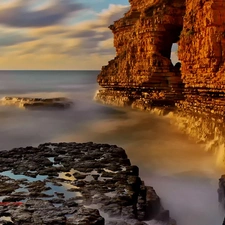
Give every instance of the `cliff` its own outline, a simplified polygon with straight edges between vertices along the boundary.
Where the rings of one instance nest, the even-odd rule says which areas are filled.
[[[218,161],[224,164],[225,158],[225,153],[220,151],[224,148],[225,141],[224,124],[225,112],[224,108],[225,104],[225,49],[225,2],[221,0],[199,1],[201,0],[188,0],[186,3],[186,10],[183,29],[180,36],[178,56],[182,63],[181,71],[183,83],[185,84],[184,95],[184,100],[177,103],[177,108],[181,117],[189,120],[182,128],[196,139],[207,143],[207,148],[219,151]]]
[[[195,132],[194,136],[197,136],[199,140],[204,141],[211,140],[212,149],[219,146],[217,145],[224,145],[224,120],[225,112],[224,108],[225,104],[225,52],[225,2],[221,0],[199,1],[201,0],[188,0],[186,3],[186,10],[183,29],[180,37],[178,54],[182,64],[181,70],[183,83],[185,84],[184,95],[184,100],[177,103],[177,106],[180,112],[186,117],[192,117],[191,121],[200,123],[197,128],[193,127]],[[220,160],[224,161],[224,157]]]
[[[131,9],[126,13],[124,17],[114,23],[110,28],[114,35],[114,44],[117,54],[114,60],[110,61],[108,65],[103,67],[101,73],[98,77],[98,81],[101,86],[108,89],[103,91],[98,95],[98,99],[103,101],[107,100],[111,103],[116,104],[137,106],[144,96],[147,105],[174,105],[174,99],[179,99],[183,98],[180,94],[183,86],[181,81],[181,77],[179,65],[175,66],[172,65],[170,58],[172,44],[177,42],[183,26],[183,18],[185,11],[185,1],[176,0],[170,1],[130,0]]]
[[[225,2],[221,0],[199,1],[201,0],[187,0],[186,7],[186,13],[184,19],[184,25],[179,43],[179,58],[182,62],[182,79],[185,84],[185,100],[179,106],[191,112],[196,112],[201,113],[207,116],[222,117],[225,115],[224,107],[225,81],[225,63],[224,65],[225,57]]]
[[[116,56],[114,60],[110,61],[108,65],[103,67],[101,72],[98,77],[98,82],[104,88],[95,95],[97,100],[104,103],[130,107],[146,110],[151,110],[156,107],[162,109],[167,112],[175,112],[177,122],[185,132],[189,133],[197,139],[205,142],[211,140],[211,145],[225,143],[224,137],[225,96],[225,2],[220,0],[130,0],[130,10],[119,20],[109,27],[114,35],[114,45],[116,49]],[[171,47],[173,43],[178,43],[178,56],[181,63],[173,66],[170,59]]]

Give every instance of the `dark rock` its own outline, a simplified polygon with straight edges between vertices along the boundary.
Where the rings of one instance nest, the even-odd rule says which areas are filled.
[[[155,217],[155,221],[156,220],[160,221],[165,222],[169,221],[170,217],[169,212],[168,210],[165,210],[161,212]]]
[[[56,192],[54,193],[60,198],[64,198],[64,193],[60,193]]]
[[[147,187],[146,198],[146,204],[147,204],[146,206],[147,218],[150,219],[154,218],[156,216],[160,213],[161,208],[160,199],[152,187]]]
[[[77,204],[76,199],[70,199],[66,201],[65,201],[64,205],[70,207],[77,207],[78,206],[78,202]]]
[[[73,176],[77,179],[85,179],[86,178],[86,174],[81,174],[76,172],[76,173],[73,174]]]
[[[11,171],[14,173],[27,175],[27,180],[15,180],[0,174],[0,196],[6,196],[3,200],[5,203],[0,210],[0,215],[6,214],[10,216],[14,224],[19,225],[42,225],[46,224],[53,225],[92,224],[103,225],[104,221],[99,212],[107,213],[115,223],[120,225],[125,224],[129,225],[140,224],[144,224],[143,220],[154,219],[159,219],[166,223],[170,220],[169,216],[161,206],[159,198],[151,187],[146,187],[139,177],[139,170],[137,166],[131,166],[126,154],[122,148],[105,144],[90,143],[48,143],[40,145],[38,148],[29,147],[0,152],[0,171]],[[54,162],[61,165],[56,167],[47,157],[54,157]],[[34,177],[41,179],[31,182]],[[22,188],[22,192],[18,192],[17,188]],[[5,163],[4,159],[8,159],[12,159]],[[116,221],[119,216],[121,221]],[[24,203],[20,203],[21,199]]]
[[[105,222],[104,218],[100,216],[99,211],[97,209],[93,209],[85,208],[81,207],[83,208],[80,208],[75,216],[73,217],[71,222],[70,223],[70,219],[68,219],[70,224],[74,224],[87,225],[87,224],[92,225],[104,225],[105,223]]]
[[[27,198],[25,196],[21,196],[17,195],[19,196],[9,196],[3,199],[2,202],[18,202],[22,200],[25,200]]]
[[[220,179],[219,180],[218,196],[218,199],[219,201],[222,205],[225,210],[225,175],[222,175]]]
[[[48,201],[55,204],[61,204],[65,203],[65,200],[57,198],[52,198],[52,199]]]
[[[93,180],[98,180],[99,176],[100,175],[93,175],[91,176],[95,179]]]

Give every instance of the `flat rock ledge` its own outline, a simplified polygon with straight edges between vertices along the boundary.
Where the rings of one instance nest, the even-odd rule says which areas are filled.
[[[69,99],[64,97],[52,98],[39,98],[21,97],[3,97],[0,101],[0,105],[12,106],[16,106],[20,108],[30,109],[43,108],[55,108],[62,109],[69,108],[73,103]]]
[[[137,166],[132,166],[124,150],[116,145],[100,144],[90,143],[48,143],[42,144],[37,147],[16,148],[9,151],[0,151],[0,224],[23,225],[39,225],[44,224],[53,225],[102,225],[106,224],[111,225],[139,225],[154,224],[175,225],[176,223],[170,218],[168,210],[164,210],[160,203],[160,199],[152,187],[146,186],[139,176],[139,170]]]
[[[94,100],[100,103],[119,107],[129,107],[133,109],[138,110],[153,112],[155,111],[156,113],[161,112],[158,114],[162,115],[166,115],[171,112],[174,112],[176,108],[175,105],[176,100],[174,99],[163,99],[163,97],[157,92],[153,92],[149,93],[147,90],[143,89],[143,90],[140,89],[122,90],[105,89],[107,88],[98,90],[94,97]]]

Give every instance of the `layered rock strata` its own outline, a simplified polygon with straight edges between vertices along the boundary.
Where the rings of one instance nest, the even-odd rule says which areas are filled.
[[[36,148],[32,147],[20,148],[0,152],[0,220],[2,224],[28,225],[55,224],[66,225],[79,224],[102,225],[107,224],[116,225],[132,225],[134,224],[145,225],[144,220],[157,220],[159,224],[176,224],[170,219],[168,211],[162,208],[159,198],[152,187],[145,186],[138,175],[139,171],[138,166],[132,166],[124,150],[114,145],[100,144],[96,144],[91,143],[49,143],[43,144]]]
[[[222,147],[224,148],[225,138],[224,120],[225,116],[225,112],[224,108],[225,104],[225,36],[225,2],[221,0],[199,1],[201,0],[186,0],[186,11],[184,19],[184,26],[180,36],[178,56],[182,63],[181,71],[182,73],[182,79],[185,85],[184,94],[184,100],[176,104],[179,112],[179,116],[183,118],[191,118],[192,125],[190,121],[187,125],[193,126],[191,131],[190,128],[188,133],[197,134],[198,140],[208,142],[207,148],[216,150]],[[225,159],[225,152],[219,160],[224,163]]]
[[[98,77],[98,82],[103,89],[98,92],[96,96],[97,100],[104,103],[122,106],[131,106],[132,108],[144,110],[153,110],[153,108],[161,108],[163,114],[173,111],[175,121],[184,131],[199,141],[208,142],[207,149],[214,149],[225,145],[225,129],[224,124],[225,112],[224,108],[225,104],[225,13],[225,2],[221,0],[170,0],[130,0],[131,7],[124,17],[114,23],[110,28],[114,35],[114,45],[116,49],[116,55],[115,59],[110,61],[108,65],[103,67],[101,72]],[[170,59],[171,45],[178,42],[178,55],[181,65],[173,66]],[[225,162],[225,154],[221,160]]]
[[[187,112],[204,114],[202,115],[223,119],[225,115],[224,105],[225,87],[225,38],[225,2],[221,0],[199,1],[201,0],[186,0],[186,11],[184,19],[184,26],[180,36],[179,47],[179,58],[182,62],[181,72],[182,70],[182,79],[185,85],[185,100],[178,104],[178,108],[185,110]]]
[[[117,54],[114,60],[110,61],[108,65],[103,67],[98,79],[99,84],[106,89],[100,90],[96,97],[96,99],[102,102],[119,104],[120,105],[131,105],[135,108],[142,104],[144,107],[167,106],[165,105],[174,106],[175,100],[182,99],[182,95],[181,91],[183,87],[181,80],[180,65],[173,66],[170,59],[171,50],[172,44],[177,42],[183,26],[183,18],[185,11],[185,0],[181,0],[165,1],[161,0],[155,1],[146,0],[140,1],[134,0],[130,1],[131,7],[124,17],[114,23],[110,28],[114,35],[114,44]]]
[[[57,108],[61,109],[70,107],[73,103],[68,99],[63,97],[53,98],[38,98],[20,97],[5,97],[0,100],[0,105],[11,106],[16,106],[20,108],[30,109],[45,108]]]

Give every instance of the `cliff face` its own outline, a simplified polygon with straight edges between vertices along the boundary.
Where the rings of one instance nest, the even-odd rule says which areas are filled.
[[[176,112],[178,122],[182,129],[194,136],[200,141],[213,140],[211,145],[225,143],[225,132],[224,120],[225,116],[225,0],[130,0],[131,7],[124,17],[114,23],[110,28],[114,35],[114,43],[117,54],[114,60],[110,61],[108,65],[103,67],[98,79],[99,84],[105,89],[99,91],[96,96],[97,100],[105,103],[123,106],[128,105],[134,108],[149,110],[155,108],[161,108]],[[181,70],[179,64],[173,66],[170,59],[171,47],[173,43],[178,43],[178,56],[181,63]]]
[[[196,139],[207,143],[207,148],[215,150],[219,152],[217,161],[224,164],[225,160],[225,151],[221,155],[220,149],[224,149],[225,141],[225,128],[224,124],[225,114],[225,44],[225,2],[222,0],[186,0],[186,11],[184,19],[183,28],[182,32],[180,36],[178,56],[182,63],[181,71],[183,83],[185,84],[184,95],[184,100],[177,103],[177,108],[181,117],[186,121],[183,129]]]
[[[208,1],[204,0],[187,0],[186,7],[186,13],[184,19],[184,25],[179,44],[179,58],[182,63],[182,78],[185,85],[185,100],[178,104],[178,108],[182,108],[187,111],[200,113],[209,116],[222,118],[225,114],[224,106],[225,100],[225,63],[224,65],[225,57],[225,2],[222,0],[212,0]]]
[[[103,67],[101,73],[98,77],[98,81],[101,86],[113,90],[109,91],[104,90],[100,92],[97,98],[105,102],[106,99],[113,98],[109,102],[113,103],[117,100],[128,104],[134,104],[134,100],[140,99],[143,97],[148,100],[161,101],[153,104],[169,104],[174,104],[174,99],[181,98],[179,94],[182,87],[181,76],[179,66],[174,67],[171,62],[170,57],[172,44],[177,42],[183,26],[183,18],[185,11],[185,0],[175,0],[171,1],[159,0],[130,0],[131,7],[124,17],[114,23],[110,28],[114,35],[114,44],[117,54],[114,60],[110,61],[108,65]],[[142,95],[144,90],[145,96],[147,92],[148,98]],[[117,99],[123,95],[126,99]]]

